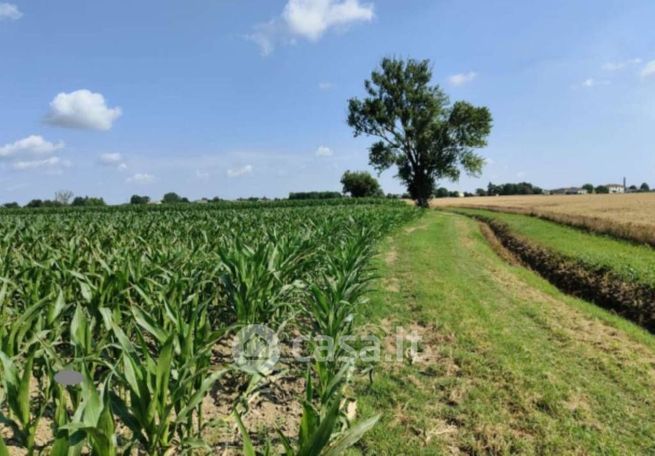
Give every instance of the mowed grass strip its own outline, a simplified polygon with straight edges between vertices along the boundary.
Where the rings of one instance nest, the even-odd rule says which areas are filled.
[[[379,292],[372,299],[363,318],[369,323],[367,328],[384,338],[384,355],[395,351],[393,342],[398,327],[416,331],[422,337],[422,348],[433,355],[424,361],[383,361],[376,369],[371,386],[363,379],[358,385],[358,406],[363,416],[383,412],[382,421],[364,439],[357,454],[395,455],[472,454],[649,454],[655,452],[655,338],[642,329],[591,304],[566,296],[529,270],[507,264],[495,254],[484,239],[476,222],[463,216],[435,211],[427,214],[412,227],[388,240],[377,262],[381,275]]]
[[[550,250],[588,265],[593,268],[606,268],[613,271],[624,280],[655,286],[655,249],[646,245],[637,245],[633,243],[612,238],[608,236],[596,234],[530,216],[477,209],[456,209],[457,212],[497,220],[506,224],[513,233]]]

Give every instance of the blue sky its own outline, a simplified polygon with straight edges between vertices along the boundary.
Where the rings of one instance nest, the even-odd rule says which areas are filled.
[[[399,0],[198,0],[176,1],[0,0],[0,201],[25,202],[33,198],[49,198],[59,189],[68,189],[79,195],[98,195],[113,203],[125,202],[134,192],[159,197],[168,190],[192,197],[286,196],[289,191],[340,190],[339,179],[345,169],[369,169],[367,148],[373,139],[354,138],[346,122],[347,98],[363,95],[363,81],[385,55],[432,60],[435,80],[455,100],[462,99],[490,107],[494,118],[493,132],[483,153],[489,162],[481,179],[464,178],[457,184],[442,185],[467,191],[493,183],[527,180],[546,187],[620,181],[625,174],[630,183],[655,182],[655,4],[650,0],[551,0],[545,1]],[[380,177],[386,192],[403,191],[390,170]]]

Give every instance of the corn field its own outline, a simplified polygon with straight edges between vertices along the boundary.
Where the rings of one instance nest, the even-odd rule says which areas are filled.
[[[376,240],[417,214],[403,203],[349,205],[319,204],[310,207],[257,205],[126,210],[90,210],[6,211],[0,219],[0,455],[234,454],[337,455],[354,444],[375,424],[377,417],[355,420],[348,416],[347,384],[362,366],[347,352],[336,351],[329,359],[242,368],[224,350],[244,326],[262,324],[275,329],[282,342],[294,334],[325,335],[336,341],[356,333],[356,315],[373,279],[370,263]],[[265,395],[282,376],[298,378],[303,390],[295,392],[300,414],[293,433],[271,424],[266,430],[247,426],[255,398]],[[63,372],[80,377],[72,385],[60,380]]]

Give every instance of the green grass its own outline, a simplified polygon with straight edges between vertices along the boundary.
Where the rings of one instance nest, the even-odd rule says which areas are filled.
[[[649,246],[636,244],[602,235],[598,235],[529,216],[474,209],[457,209],[457,212],[475,215],[480,215],[501,221],[508,225],[512,232],[528,239],[544,247],[594,267],[606,267],[614,271],[627,281],[639,282],[655,286],[655,249]]]
[[[423,364],[384,362],[376,369],[372,386],[364,379],[357,385],[358,409],[363,416],[383,413],[380,424],[364,438],[358,454],[394,455],[399,454],[454,454],[457,450],[475,454],[647,454],[655,452],[655,338],[640,328],[593,305],[562,294],[533,272],[506,264],[491,250],[473,220],[454,214],[430,212],[414,224],[415,231],[406,230],[388,240],[379,259],[380,288],[367,307],[363,320],[377,334],[394,334],[395,326],[418,328],[425,347],[437,351],[436,361]]]

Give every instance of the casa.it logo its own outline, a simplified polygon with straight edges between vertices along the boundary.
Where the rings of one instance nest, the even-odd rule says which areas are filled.
[[[253,374],[267,375],[272,372],[280,358],[279,339],[277,333],[267,326],[258,324],[245,326],[237,334],[232,345],[232,354],[235,365],[240,369],[246,372]]]

